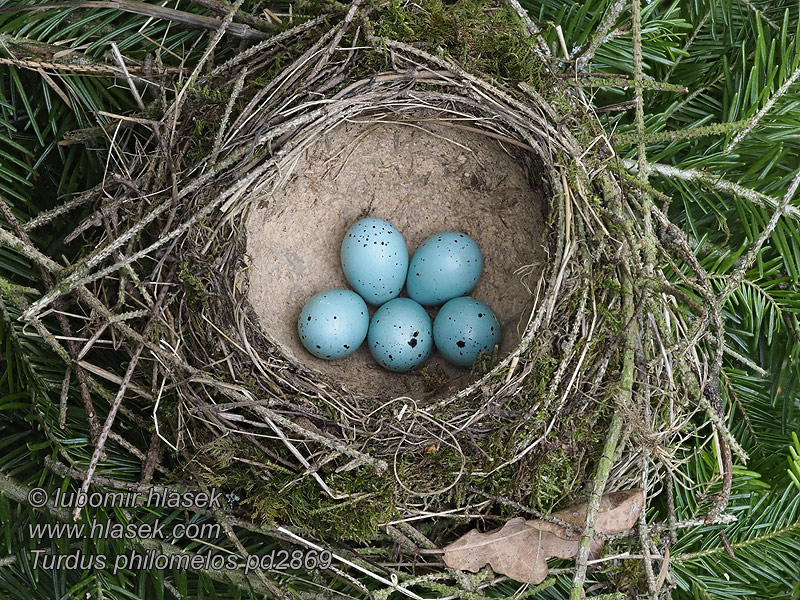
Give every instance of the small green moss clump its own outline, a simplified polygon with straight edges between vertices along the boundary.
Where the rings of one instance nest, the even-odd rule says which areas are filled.
[[[208,309],[208,293],[205,285],[201,279],[194,273],[188,261],[182,261],[178,267],[178,278],[183,285],[186,292],[187,301],[192,309],[198,311]]]

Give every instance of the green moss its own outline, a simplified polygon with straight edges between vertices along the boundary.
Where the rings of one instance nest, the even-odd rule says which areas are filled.
[[[227,90],[216,88],[206,84],[193,86],[190,91],[190,98],[200,102],[205,105],[214,104],[224,105],[229,100],[229,94]]]
[[[542,454],[530,475],[530,491],[528,505],[533,509],[548,513],[561,506],[572,503],[572,496],[568,493],[575,488],[575,483],[583,476],[578,469],[578,461],[563,449],[555,449]]]
[[[187,301],[192,309],[196,311],[204,310],[208,308],[208,292],[204,283],[195,273],[188,261],[182,261],[178,267],[178,279],[183,284],[186,294]]]
[[[189,166],[195,165],[207,156],[212,151],[214,138],[219,125],[216,121],[210,120],[206,118],[198,118],[192,117],[194,128],[190,137],[190,145],[186,154],[186,161]],[[213,111],[213,104],[210,108],[212,117],[218,111]]]
[[[296,472],[276,463],[260,449],[247,442],[226,437],[213,439],[199,447],[191,458],[199,465],[198,472],[207,484],[236,492],[253,512],[253,517],[267,523],[277,522],[291,525],[303,531],[312,532],[321,539],[334,540],[367,541],[378,533],[379,525],[396,517],[393,486],[390,478],[376,474],[372,468],[362,467],[337,474],[324,468],[318,472],[327,485],[338,494],[347,495],[345,499],[334,499],[322,490],[318,482],[310,475]]]
[[[348,494],[348,498],[335,500],[329,496],[311,476],[292,473],[274,476],[271,481],[253,493],[246,501],[253,507],[256,518],[290,524],[302,530],[309,531],[323,539],[363,542],[371,539],[378,533],[379,525],[397,517],[393,496],[393,490],[389,479],[377,476],[371,468],[361,467],[345,473],[323,473],[322,477],[330,488],[340,494]]]
[[[422,377],[425,390],[432,393],[435,393],[443,389],[449,382],[449,377],[440,365],[426,365],[420,372]]]
[[[534,52],[534,45],[514,14],[505,6],[484,0],[462,0],[452,3],[447,3],[440,0],[425,0],[415,3],[393,0],[375,21],[375,32],[380,36],[423,47],[427,52],[453,58],[468,70],[507,82],[524,82],[537,88],[541,87],[546,70]]]

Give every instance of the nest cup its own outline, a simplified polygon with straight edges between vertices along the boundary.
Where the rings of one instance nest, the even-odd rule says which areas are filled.
[[[525,442],[529,425],[519,425],[537,410],[560,410],[567,396],[562,394],[563,372],[575,358],[572,352],[558,371],[557,357],[578,343],[576,330],[585,330],[588,258],[574,252],[584,213],[575,207],[586,200],[581,187],[570,197],[574,176],[569,169],[585,151],[559,113],[531,86],[513,93],[470,73],[458,65],[401,42],[371,35],[364,49],[368,56],[391,56],[391,71],[365,71],[337,58],[342,41],[336,35],[351,24],[344,21],[330,29],[313,21],[286,32],[280,42],[295,38],[313,39],[311,46],[257,89],[248,88],[248,101],[239,113],[223,125],[212,152],[204,157],[187,180],[196,210],[211,215],[207,226],[188,232],[194,247],[215,256],[212,267],[203,269],[210,291],[205,312],[214,324],[198,353],[221,343],[238,382],[251,381],[247,393],[290,394],[307,415],[334,410],[330,427],[348,427],[348,423],[380,421],[406,404],[439,407],[443,431],[476,423],[482,439],[508,427]],[[382,370],[364,347],[344,360],[326,361],[313,357],[301,346],[295,323],[304,304],[313,294],[335,287],[348,287],[339,262],[339,246],[348,227],[364,216],[384,218],[400,229],[413,252],[428,235],[445,230],[464,231],[475,238],[484,254],[485,268],[474,295],[494,308],[504,330],[497,354],[477,363],[472,370],[453,368],[435,355],[423,369],[403,375]],[[277,51],[276,41],[268,40],[213,70],[208,80],[222,79],[235,95],[252,68],[266,69],[261,57]],[[449,472],[446,487],[427,481],[416,492],[401,482],[405,491],[429,495],[461,480]],[[398,451],[396,442],[373,435],[374,452],[382,456]],[[425,426],[406,437],[415,445],[431,437]],[[515,396],[528,379],[537,391]],[[331,79],[326,70],[335,60],[338,76]],[[457,448],[462,470],[469,459]],[[563,332],[573,332],[564,347]],[[232,343],[218,339],[222,330]]]
[[[452,111],[430,108],[424,112],[394,102],[338,123],[320,135],[312,132],[310,143],[276,167],[283,175],[280,184],[263,197],[255,197],[247,218],[248,299],[266,336],[276,344],[287,359],[354,393],[378,398],[443,396],[463,388],[486,372],[492,358],[497,362],[518,346],[534,305],[530,287],[535,287],[546,259],[543,247],[546,211],[539,165],[534,157],[514,140],[481,128],[483,116],[455,115]],[[458,369],[435,353],[423,367],[405,375],[382,370],[371,357],[366,343],[345,359],[328,362],[306,353],[298,338],[296,320],[302,306],[315,292],[348,286],[339,261],[339,249],[347,227],[366,215],[387,219],[402,232],[411,253],[429,236],[442,231],[463,231],[476,240],[484,256],[484,273],[471,295],[487,303],[499,318],[503,334],[494,357],[488,357],[482,369]]]

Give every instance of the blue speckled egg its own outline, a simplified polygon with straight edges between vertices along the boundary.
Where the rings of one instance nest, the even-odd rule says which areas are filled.
[[[386,220],[370,217],[359,220],[345,234],[341,249],[341,261],[345,276],[354,290],[360,294],[367,303],[378,306],[399,295],[405,282],[408,266],[408,249],[402,234]]]
[[[408,298],[395,298],[382,305],[372,317],[367,338],[369,349],[376,361],[386,369],[397,372],[406,372],[422,364],[429,356],[433,347],[433,338],[430,318],[425,309],[418,303]]]
[[[436,306],[444,303],[451,299],[468,293],[475,287],[483,269],[483,256],[477,244],[469,235],[459,232],[442,232],[427,238],[414,253],[409,265],[407,281],[407,292],[409,297],[426,306]]]
[[[462,367],[470,367],[481,353],[491,354],[495,345],[499,342],[501,331],[499,323],[494,313],[485,303],[470,297],[459,297],[449,301],[442,306],[435,318],[433,329],[436,348],[452,364]]]
[[[369,326],[369,318],[368,309],[363,299],[353,291],[342,289],[332,289],[313,296],[302,309],[298,322],[298,330],[302,344],[311,354],[324,359],[339,359],[351,354],[364,342]]]

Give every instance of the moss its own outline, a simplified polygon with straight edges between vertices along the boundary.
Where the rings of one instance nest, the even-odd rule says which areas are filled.
[[[193,166],[208,156],[213,148],[213,142],[219,123],[212,119],[222,112],[214,110],[213,105],[209,107],[210,112],[205,112],[210,118],[202,118],[190,117],[193,124],[193,129],[190,139],[190,144],[185,159],[188,166]]]
[[[449,378],[441,366],[437,365],[426,365],[420,372],[423,379],[425,390],[432,393],[435,393],[443,389],[449,382]]]
[[[189,306],[196,311],[206,310],[208,307],[208,294],[205,283],[196,275],[194,270],[188,261],[183,261],[179,263],[178,272],[178,279],[183,284]]]
[[[216,88],[206,84],[193,86],[190,91],[189,98],[206,105],[213,104],[223,105],[229,100],[229,92],[225,89]]]
[[[365,542],[375,537],[381,524],[391,520],[397,516],[390,479],[378,477],[371,468],[361,467],[345,473],[323,473],[322,477],[328,486],[338,493],[347,494],[350,498],[335,500],[330,497],[311,476],[292,473],[274,476],[270,482],[252,493],[246,502],[253,507],[255,517],[267,522],[275,521],[290,524],[302,530],[312,532],[324,540],[348,540],[358,542]]]
[[[616,564],[611,564],[606,570],[606,574],[613,583],[620,597],[625,598],[633,596],[638,596],[644,590],[648,590],[647,576],[644,565],[644,561],[624,560]]]
[[[570,491],[574,489],[576,481],[582,477],[582,473],[577,469],[578,465],[575,457],[563,449],[547,451],[541,455],[537,465],[531,472],[530,485],[531,492],[529,496],[528,505],[533,509],[548,513],[552,511],[558,507],[571,504],[573,498]]]
[[[508,82],[523,82],[538,88],[542,86],[546,70],[535,54],[533,42],[518,21],[518,17],[509,10],[506,5],[485,0],[460,0],[451,4],[440,0],[425,0],[415,3],[393,0],[375,20],[376,35],[419,46],[436,55],[452,57],[469,71],[483,74],[487,77]]]
[[[318,471],[327,485],[338,494],[348,495],[346,499],[334,499],[324,492],[316,480],[308,474],[298,473],[275,462],[260,449],[245,441],[226,437],[212,439],[196,449],[191,459],[199,466],[198,472],[207,484],[234,491],[243,499],[242,504],[250,509],[254,518],[266,523],[288,524],[326,540],[363,542],[375,537],[380,525],[396,517],[393,486],[390,478],[377,475],[370,467],[362,467],[341,473],[332,472],[325,468]]]

